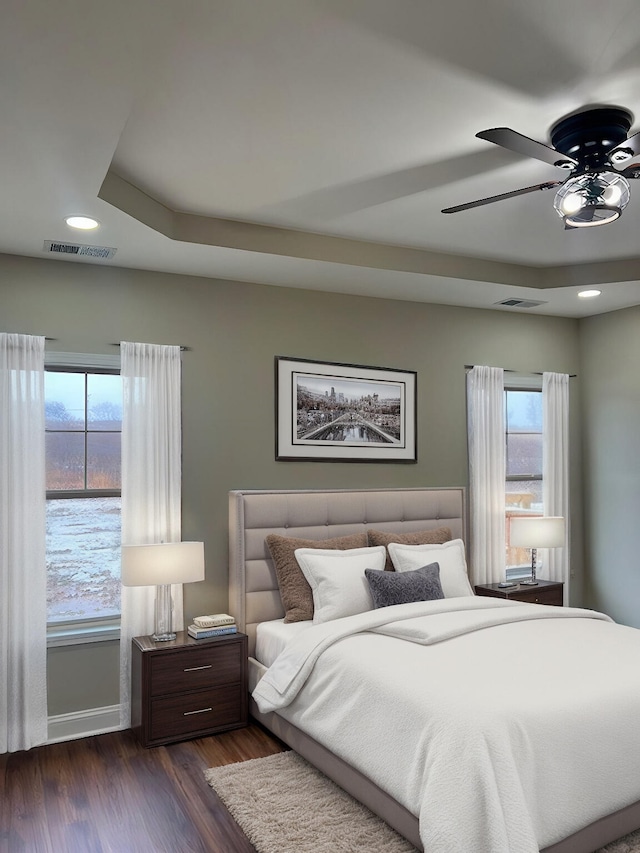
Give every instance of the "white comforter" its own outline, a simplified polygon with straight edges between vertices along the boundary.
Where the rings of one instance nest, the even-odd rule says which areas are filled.
[[[421,840],[427,853],[535,853],[601,817],[640,799],[640,633],[593,611],[518,603],[489,598],[471,597],[389,607],[311,627],[287,646],[252,693],[261,711],[276,711],[353,765],[419,817]]]

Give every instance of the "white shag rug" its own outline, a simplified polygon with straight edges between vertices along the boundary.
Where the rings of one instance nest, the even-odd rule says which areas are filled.
[[[291,750],[269,756],[205,770],[205,777],[240,827],[259,853],[399,853],[417,853],[416,849],[384,822]],[[640,829],[623,838],[606,846],[595,853],[640,853]]]

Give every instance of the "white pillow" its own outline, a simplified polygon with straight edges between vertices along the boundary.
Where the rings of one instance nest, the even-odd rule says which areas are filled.
[[[353,615],[373,609],[373,603],[365,573],[366,568],[384,570],[386,553],[384,545],[345,550],[330,550],[310,548],[295,549],[294,555],[312,591],[314,606],[313,624],[316,624],[347,616]]]
[[[442,544],[407,545],[396,543],[389,543],[387,547],[396,572],[410,571],[435,562],[440,565],[440,580],[445,598],[474,595],[473,591],[468,578],[464,544],[461,539],[455,539]]]

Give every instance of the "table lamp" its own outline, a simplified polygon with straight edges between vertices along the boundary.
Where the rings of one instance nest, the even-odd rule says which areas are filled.
[[[155,631],[151,638],[156,641],[167,641],[176,639],[176,634],[172,629],[172,619],[173,603],[171,593],[171,584],[198,582],[205,579],[204,550],[204,542],[177,542],[168,543],[122,546],[121,583],[126,586],[156,586],[155,613]]]
[[[525,585],[537,585],[536,572],[536,553],[538,548],[546,548],[559,547],[565,545],[565,517],[554,517],[548,516],[530,517],[512,517],[510,524],[510,546],[515,547],[531,548],[531,578],[520,582]]]

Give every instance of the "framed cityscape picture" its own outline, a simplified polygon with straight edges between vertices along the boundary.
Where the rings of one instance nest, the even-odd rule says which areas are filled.
[[[416,372],[387,368],[316,361],[277,356],[275,360],[276,412],[276,460],[346,461],[415,463],[417,459],[416,434]]]

